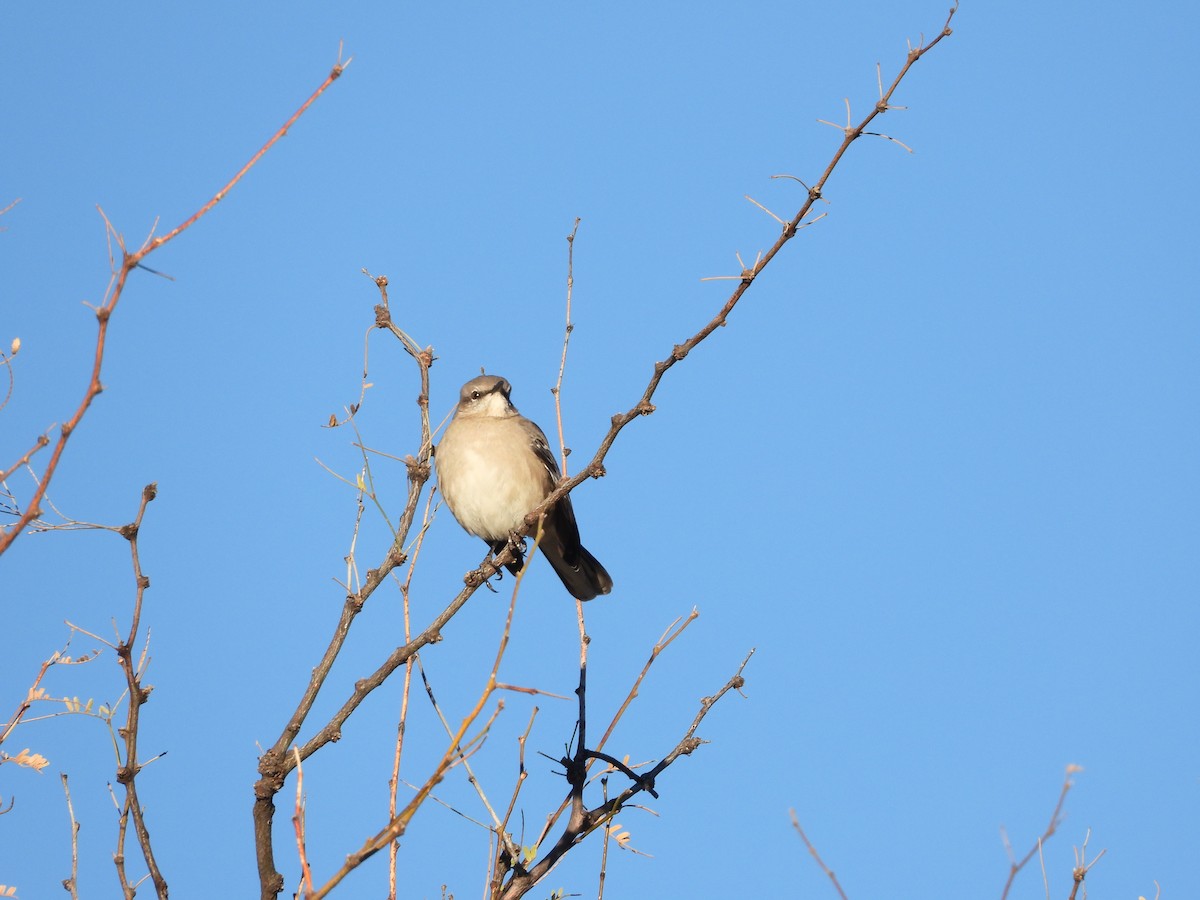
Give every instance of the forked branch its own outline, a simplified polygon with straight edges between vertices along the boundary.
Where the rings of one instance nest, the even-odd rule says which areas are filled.
[[[1061,816],[1066,797],[1073,785],[1072,775],[1083,770],[1080,766],[1073,764],[1067,766],[1063,785],[1046,829],[1020,861],[1016,859],[1006,833],[1002,828],[1002,837],[1010,862],[1010,870],[1001,895],[1001,900],[1006,900],[1017,875],[1041,849],[1045,842],[1054,835],[1061,823]]]
[[[574,758],[561,760],[567,769],[572,811],[561,833],[551,848],[528,869],[518,863],[513,866],[507,881],[499,891],[493,891],[493,900],[515,900],[525,895],[558,864],[562,857],[591,833],[611,821],[614,816],[640,792],[653,792],[657,778],[679,758],[690,754],[705,742],[694,734],[708,713],[727,692],[742,688],[745,683],[742,673],[754,650],[742,662],[733,676],[713,695],[702,698],[699,709],[688,728],[675,747],[648,771],[637,776],[635,781],[616,796],[602,801],[598,806],[590,809],[582,802],[587,763],[598,754],[586,750],[585,733],[581,726]]]
[[[428,413],[430,386],[429,371],[434,359],[433,348],[422,349],[391,320],[386,276],[373,277],[382,301],[375,309],[377,327],[391,331],[418,365],[420,384],[420,431],[417,455],[407,457],[408,496],[392,543],[378,567],[369,570],[358,590],[348,591],[331,639],[304,690],[298,704],[275,743],[260,758],[253,813],[261,898],[268,900],[283,890],[284,881],[275,864],[272,829],[275,809],[274,798],[295,766],[326,744],[340,738],[342,725],[360,704],[398,668],[408,662],[420,648],[441,639],[441,629],[465,604],[476,588],[466,587],[416,636],[397,648],[371,675],[356,682],[352,693],[326,724],[294,752],[290,752],[345,643],[355,619],[373,593],[395,569],[406,561],[405,543],[416,516],[422,493],[431,473],[432,435]]]

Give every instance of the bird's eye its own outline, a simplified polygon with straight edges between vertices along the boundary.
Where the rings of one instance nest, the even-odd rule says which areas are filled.
[[[476,390],[471,392],[471,400],[475,400],[479,399],[480,395],[479,391]]]

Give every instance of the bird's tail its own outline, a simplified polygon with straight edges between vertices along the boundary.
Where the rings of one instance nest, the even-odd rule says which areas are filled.
[[[612,579],[601,563],[580,544],[573,555],[553,551],[559,549],[547,547],[545,555],[556,573],[572,596],[585,601],[610,592],[613,585]]]

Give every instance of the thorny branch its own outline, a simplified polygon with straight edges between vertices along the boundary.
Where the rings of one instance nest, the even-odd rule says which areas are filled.
[[[588,479],[605,476],[604,460],[620,432],[632,421],[655,411],[652,400],[665,373],[726,322],[735,307],[765,268],[804,225],[804,221],[817,201],[822,199],[824,187],[850,146],[867,132],[867,128],[875,118],[891,108],[891,98],[914,64],[952,32],[950,24],[958,8],[957,3],[950,10],[941,31],[929,42],[909,49],[903,66],[872,109],[858,124],[844,128],[843,139],[819,178],[808,190],[808,196],[796,214],[782,225],[782,232],[774,244],[751,265],[743,268],[738,285],[716,315],[698,331],[682,343],[675,345],[667,358],[655,363],[653,373],[641,397],[633,407],[612,417],[611,425],[590,462],[573,476],[562,478],[554,491],[536,508],[525,517],[526,528],[532,528],[540,517],[563,496]],[[472,573],[468,578],[488,578],[502,565],[515,559],[510,548]]]
[[[121,252],[121,258],[111,275],[104,299],[94,310],[99,324],[91,374],[83,397],[72,416],[60,429],[49,458],[32,494],[15,522],[0,531],[0,556],[6,551],[29,524],[41,515],[41,503],[56,471],[68,441],[95,399],[103,390],[101,372],[111,317],[123,293],[129,276],[136,268],[145,268],[144,261],[150,254],[182,233],[217,205],[274,144],[286,134],[290,128],[318,97],[342,74],[350,60],[343,62],[339,59],[325,80],[242,168],[198,211],[166,234],[155,237],[151,234],[136,251],[129,252],[123,237],[100,209],[110,239],[115,241]],[[50,441],[44,434],[22,458],[23,463]]]

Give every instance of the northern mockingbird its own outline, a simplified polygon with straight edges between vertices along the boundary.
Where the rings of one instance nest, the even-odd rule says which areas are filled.
[[[537,507],[555,487],[561,475],[544,433],[536,424],[520,415],[510,401],[511,384],[502,377],[482,375],[464,384],[455,413],[435,452],[439,487],[452,513],[467,532],[485,540],[496,554],[502,551],[513,534],[524,530],[524,517]],[[572,596],[585,601],[612,590],[612,580],[602,565],[583,547],[569,495],[561,497],[545,515],[539,548]],[[519,572],[523,560],[519,549],[517,561],[507,566],[513,574]]]

